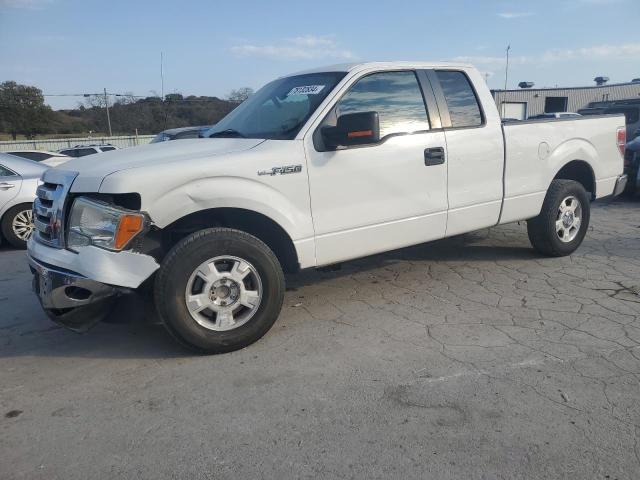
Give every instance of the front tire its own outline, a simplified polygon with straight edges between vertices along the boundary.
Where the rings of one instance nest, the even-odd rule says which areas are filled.
[[[586,234],[590,218],[590,201],[587,192],[580,183],[570,180],[553,180],[547,192],[540,214],[536,217],[527,221],[528,236],[534,249],[545,255],[555,257],[570,255],[580,246]]]
[[[276,257],[266,244],[255,237],[239,230],[224,228],[212,228],[196,232],[182,239],[167,255],[156,277],[154,291],[156,307],[168,331],[181,343],[191,349],[203,353],[222,353],[241,349],[253,343],[266,334],[276,320],[282,307],[285,288],[282,268]]]
[[[3,217],[1,227],[3,237],[14,247],[20,249],[26,249],[27,241],[33,233],[34,227],[32,219],[32,204],[26,203],[17,205],[8,210]]]

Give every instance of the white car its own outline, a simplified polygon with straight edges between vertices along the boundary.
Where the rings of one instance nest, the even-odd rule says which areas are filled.
[[[581,117],[582,115],[578,113],[568,112],[557,112],[553,113],[545,113],[529,117],[529,120],[546,119],[565,119]]]
[[[55,152],[36,150],[18,150],[16,151],[10,151],[6,153],[41,163],[50,167],[55,167],[61,165],[72,158],[67,155]]]
[[[124,293],[154,291],[156,309],[168,330],[179,342],[201,352],[218,353],[242,348],[261,338],[279,317],[285,290],[284,272],[319,267],[510,222],[527,220],[529,239],[539,254],[550,256],[570,255],[581,243],[589,226],[591,200],[621,193],[627,180],[622,171],[626,124],[622,115],[502,124],[493,99],[480,72],[465,64],[389,62],[334,66],[281,77],[266,85],[204,134],[205,138],[148,145],[110,153],[110,162],[73,161],[45,173],[34,205],[36,232],[28,244],[28,258],[35,274],[34,284],[44,309],[55,322],[80,331],[108,314],[108,305]]]
[[[26,244],[32,233],[34,228],[32,220],[32,206],[40,178],[47,167],[36,162],[0,152],[0,229],[5,240],[16,248],[26,248]]]
[[[117,147],[109,144],[90,144],[88,145],[77,145],[73,147],[59,150],[59,153],[73,158],[77,158],[95,154],[100,153],[116,150],[118,149]]]

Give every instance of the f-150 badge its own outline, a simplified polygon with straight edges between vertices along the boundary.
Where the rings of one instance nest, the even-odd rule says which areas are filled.
[[[266,175],[270,176],[290,174],[296,173],[300,173],[302,170],[302,165],[289,165],[285,166],[273,167],[269,170],[263,170],[257,172],[260,177]]]

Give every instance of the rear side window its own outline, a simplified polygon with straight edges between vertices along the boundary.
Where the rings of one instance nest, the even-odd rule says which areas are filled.
[[[58,153],[65,155],[72,157],[78,157],[77,151],[73,149],[69,149],[71,150],[63,150]]]
[[[0,165],[0,177],[5,177],[16,176],[16,174],[12,171],[2,165]]]
[[[325,125],[331,124],[335,125],[337,116],[348,114],[374,111],[378,113],[380,124],[380,139],[390,134],[407,133],[428,130],[430,128],[425,105],[415,73],[411,71],[397,71],[371,74],[357,81],[336,105],[335,110],[325,121]]]
[[[452,125],[452,127],[473,127],[482,125],[483,121],[481,110],[474,91],[467,77],[463,72],[455,71],[436,71],[437,76],[447,104]]]
[[[115,147],[111,146],[107,146],[105,147],[100,147],[100,150],[103,152],[115,150]]]
[[[81,157],[89,155],[97,153],[95,152],[97,151],[93,148],[82,148],[76,150],[76,156]]]
[[[197,130],[194,130],[190,131],[186,131],[178,133],[174,136],[173,140],[186,139],[198,138],[199,136],[199,131]]]
[[[12,154],[17,156],[35,161],[41,161],[46,159],[50,157],[51,156],[47,154],[42,152],[14,152],[16,153],[12,153]]]

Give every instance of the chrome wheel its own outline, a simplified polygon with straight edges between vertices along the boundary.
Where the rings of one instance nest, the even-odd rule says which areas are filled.
[[[579,200],[573,196],[568,196],[562,200],[559,206],[555,226],[556,232],[560,240],[565,243],[568,243],[574,240],[578,233],[582,222],[582,207]]]
[[[261,278],[256,269],[248,262],[240,258],[231,256],[219,256],[206,261],[196,268],[188,280],[185,293],[185,300],[187,308],[192,318],[199,324],[205,328],[216,331],[227,331],[240,327],[249,321],[257,311],[261,303],[263,290]]]
[[[15,236],[19,239],[26,242],[30,238],[32,234],[34,229],[34,225],[32,219],[32,209],[19,211],[12,221],[12,230]]]

